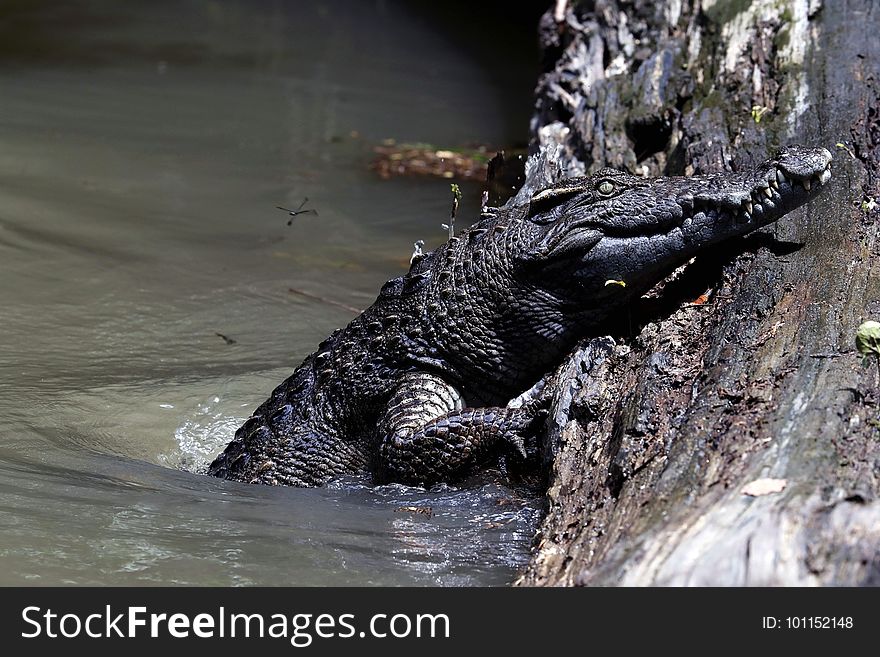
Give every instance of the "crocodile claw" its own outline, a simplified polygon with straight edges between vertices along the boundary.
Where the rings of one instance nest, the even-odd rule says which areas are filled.
[[[512,450],[516,454],[524,460],[528,460],[528,454],[523,437],[516,435],[509,435],[505,437],[507,444]]]

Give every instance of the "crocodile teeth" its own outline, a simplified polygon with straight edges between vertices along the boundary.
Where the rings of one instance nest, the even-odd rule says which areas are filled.
[[[778,191],[779,187],[779,185],[775,178],[769,181],[770,185],[771,188]]]
[[[753,203],[750,201],[744,201],[743,204],[743,209],[744,209],[746,213],[750,215],[753,211]]]
[[[786,178],[784,174],[780,171],[782,170],[777,169],[776,172],[776,179],[779,184],[782,184],[786,182]]]
[[[819,177],[819,181],[822,186],[831,178],[831,173],[830,169],[826,169],[822,171]]]
[[[811,188],[812,184],[810,179],[804,179],[801,183],[805,190],[805,191],[809,192]]]
[[[773,196],[771,189],[768,187],[763,190],[764,195],[768,198],[772,198],[772,194]]]

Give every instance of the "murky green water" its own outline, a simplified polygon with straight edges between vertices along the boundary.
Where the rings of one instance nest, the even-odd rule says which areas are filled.
[[[472,141],[505,144],[524,138],[533,68],[531,44],[500,23],[449,18],[429,3],[361,2],[179,2],[171,8],[148,2],[42,2],[20,0],[0,5],[0,584],[502,584],[525,561],[540,502],[496,483],[428,492],[400,487],[368,488],[338,485],[322,490],[279,489],[222,482],[196,474],[225,445],[242,419],[333,329],[350,321],[350,312],[288,291],[293,288],[360,308],[370,304],[383,280],[402,273],[416,239],[439,245],[450,201],[447,181],[380,180],[368,170],[371,145],[387,137],[453,145]],[[302,215],[289,227],[276,205],[297,205],[305,196],[320,215]],[[465,184],[464,218],[475,214],[479,187]],[[400,510],[431,506],[433,517]],[[499,38],[510,50],[498,66]]]

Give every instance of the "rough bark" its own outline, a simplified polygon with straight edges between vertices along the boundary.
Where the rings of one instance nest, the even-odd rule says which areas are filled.
[[[880,195],[880,7],[871,0],[601,0],[576,3],[557,2],[541,21],[546,70],[539,81],[533,134],[538,166],[530,166],[524,194],[548,178],[613,166],[653,175],[704,172],[749,166],[785,143],[824,146],[835,153],[834,176],[825,194],[765,232],[701,257],[656,290],[617,327],[616,343],[599,339],[584,345],[556,376],[557,401],[546,452],[549,474],[548,510],[529,566],[517,582],[524,585],[759,585],[880,584],[880,423],[874,370],[862,367],[854,346],[855,329],[864,319],[880,319],[878,212],[869,202]],[[783,491],[753,497],[742,493],[745,484],[767,478],[786,480]]]

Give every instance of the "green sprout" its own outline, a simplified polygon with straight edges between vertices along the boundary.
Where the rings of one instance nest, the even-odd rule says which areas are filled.
[[[766,113],[770,111],[769,107],[758,105],[754,105],[751,109],[751,116],[755,123],[759,124],[762,118]]]
[[[450,239],[454,237],[454,222],[460,202],[462,198],[462,194],[458,185],[453,183],[454,184],[450,184],[451,191],[453,195],[453,199],[449,224],[445,223],[441,224],[443,228],[448,230],[448,235]]]
[[[852,150],[844,143],[842,142],[838,142],[834,145],[839,149],[845,150],[851,157],[851,158],[856,159],[856,157]]]
[[[873,356],[878,369],[875,373],[875,382],[880,385],[880,323],[870,320],[863,323],[858,327],[855,340],[857,349],[862,356],[862,366],[866,367],[870,365],[870,358]]]
[[[627,286],[626,285],[625,281],[621,280],[610,279],[605,281],[605,287],[606,287],[610,285],[616,285],[624,288]]]

